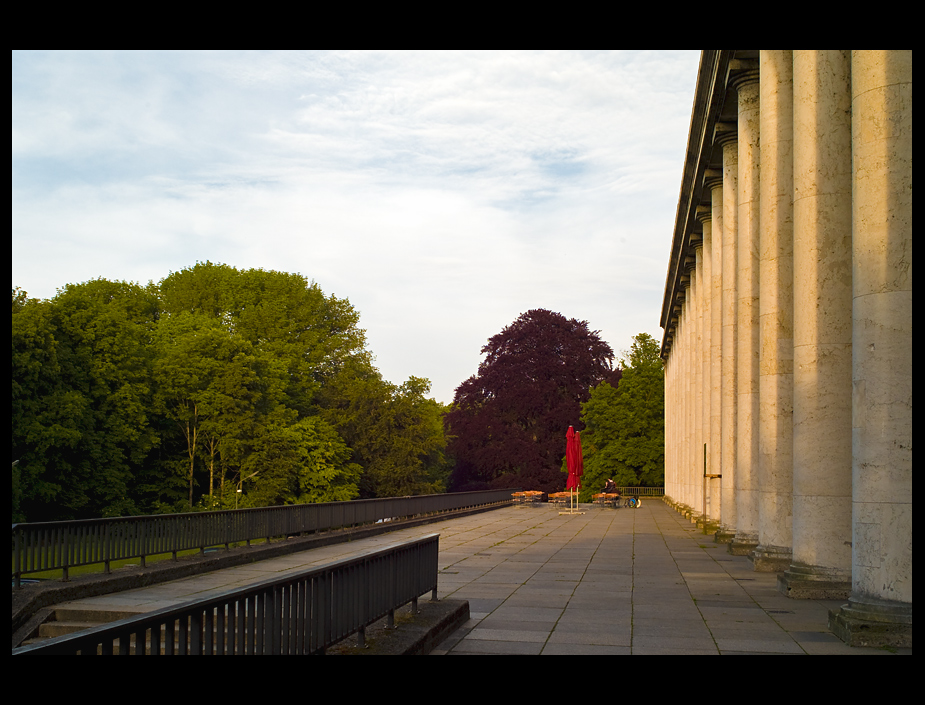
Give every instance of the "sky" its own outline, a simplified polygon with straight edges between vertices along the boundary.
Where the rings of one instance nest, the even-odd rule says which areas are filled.
[[[542,307],[587,322],[620,356],[643,331],[661,342],[660,315],[700,57],[700,51],[519,52],[27,52],[12,53],[12,284],[35,298],[49,299],[64,285],[100,278],[149,283],[201,261],[303,274],[329,295],[350,299],[382,377],[398,385],[412,376],[429,378],[433,398],[449,404],[458,385],[478,371],[483,344],[524,312]]]

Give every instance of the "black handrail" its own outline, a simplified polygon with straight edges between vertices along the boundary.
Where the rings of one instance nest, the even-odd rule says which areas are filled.
[[[64,581],[68,579],[68,568],[102,562],[108,574],[111,561],[140,558],[143,567],[147,556],[170,553],[176,558],[177,552],[250,541],[373,523],[380,521],[507,502],[511,502],[511,489],[441,494],[192,513],[21,524],[12,524],[12,578],[18,588],[23,574],[61,569]]]
[[[321,653],[326,648],[359,631],[362,639],[366,627],[411,601],[416,608],[417,598],[430,590],[436,601],[439,534],[430,535],[308,570],[296,575],[271,579],[226,592],[14,649],[13,655],[165,654],[170,655],[277,655]]]
[[[622,496],[647,497],[660,497],[664,496],[664,486],[655,487],[633,486],[617,488]]]

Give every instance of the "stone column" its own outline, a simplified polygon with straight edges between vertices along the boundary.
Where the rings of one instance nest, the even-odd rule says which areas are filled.
[[[912,51],[856,51],[852,53],[853,238],[853,288],[852,371],[853,383],[852,474],[853,484],[852,583],[849,604],[830,614],[830,628],[851,645],[912,646],[912,149]]]
[[[759,417],[758,466],[759,492],[759,543],[752,557],[755,569],[766,572],[784,571],[790,565],[792,556],[792,490],[793,274],[792,260],[793,228],[792,206],[793,190],[793,96],[792,53],[788,50],[762,50],[760,54],[760,235],[759,266],[760,294]]]
[[[722,503],[722,417],[721,412],[722,390],[722,285],[723,281],[722,262],[723,230],[723,183],[721,170],[714,171],[708,168],[704,186],[711,190],[711,306],[710,371],[711,387],[710,420],[710,438],[708,450],[708,473],[717,477],[708,480],[711,530],[715,531],[720,528],[722,519],[721,511]]]
[[[737,242],[737,279],[736,283],[738,327],[736,349],[737,377],[736,475],[735,479],[737,518],[736,535],[729,550],[736,555],[748,555],[758,544],[758,433],[758,322],[758,288],[759,124],[759,88],[757,67],[749,66],[754,62],[739,62],[742,66],[732,72],[730,83],[738,94],[738,156],[739,164]]]
[[[665,498],[669,499],[672,495],[672,459],[671,452],[672,444],[670,435],[673,427],[671,412],[672,398],[672,386],[673,380],[671,372],[671,360],[670,349],[668,353],[663,359],[663,380],[665,395],[665,424],[664,447],[664,476]],[[665,326],[671,326],[669,321]]]
[[[683,327],[685,290],[683,286],[678,292],[674,303],[675,321],[675,334],[672,346],[672,354],[674,362],[674,407],[673,411],[674,425],[673,439],[674,443],[674,460],[676,493],[673,497],[675,501],[675,509],[679,508],[683,503],[684,490],[683,485],[683,468],[685,425],[684,420],[684,398],[686,394],[683,375]]]
[[[678,339],[679,349],[679,389],[681,441],[679,445],[679,471],[681,490],[679,499],[683,507],[689,507],[689,486],[688,467],[690,436],[690,381],[688,359],[689,340],[690,298],[690,279],[687,262],[685,261],[681,282],[683,288],[684,296],[678,327],[679,333]]]
[[[683,495],[681,466],[682,468],[684,426],[683,425],[683,399],[684,391],[682,387],[683,382],[682,367],[682,341],[681,330],[683,315],[683,289],[677,293],[673,308],[675,319],[671,353],[673,374],[673,405],[672,409],[673,427],[672,435],[673,449],[674,488],[672,497],[676,506],[680,505]]]
[[[694,336],[694,256],[690,254],[685,258],[684,291],[684,313],[682,333],[684,337],[682,358],[683,362],[682,373],[684,377],[684,452],[681,471],[684,478],[684,504],[689,514],[691,505],[691,446],[694,433],[694,407],[693,400],[694,384],[691,374],[691,348]]]
[[[850,67],[847,52],[806,50],[793,52],[794,108],[794,302],[793,463],[793,561],[780,588],[793,597],[837,599],[846,595],[851,573],[851,250],[851,138]]]
[[[702,451],[704,440],[703,415],[703,364],[702,359],[703,337],[703,239],[701,233],[692,233],[691,238],[694,254],[694,268],[692,278],[692,312],[693,322],[692,329],[693,337],[690,349],[691,354],[692,406],[692,424],[690,478],[692,521],[698,522],[702,519],[703,504]]]
[[[699,354],[701,366],[700,374],[702,395],[701,404],[702,421],[701,446],[705,445],[707,455],[713,445],[711,422],[712,381],[711,377],[712,327],[712,295],[713,289],[712,266],[712,208],[708,206],[697,207],[696,215],[702,226],[702,246],[700,307],[701,343]],[[718,520],[709,490],[710,482],[701,476],[701,528],[708,531],[710,523]],[[704,460],[701,456],[701,475],[703,474]],[[709,471],[709,457],[706,464]]]
[[[737,517],[735,484],[736,464],[736,426],[737,422],[736,361],[735,353],[737,322],[736,272],[737,268],[737,239],[738,147],[736,127],[721,123],[716,128],[715,141],[723,149],[723,188],[722,209],[723,213],[722,274],[722,357],[721,361],[722,379],[721,419],[722,423],[721,452],[722,477],[721,526],[715,537],[716,542],[730,543],[736,533]]]
[[[676,430],[675,415],[675,365],[674,344],[672,339],[664,363],[665,412],[665,497],[671,501],[676,501],[677,497],[675,456],[676,442],[674,436]],[[672,326],[670,319],[667,326]]]

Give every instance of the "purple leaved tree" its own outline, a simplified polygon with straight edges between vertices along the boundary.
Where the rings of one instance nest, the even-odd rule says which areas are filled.
[[[590,389],[605,380],[617,384],[619,371],[612,368],[613,350],[585,322],[543,309],[535,309],[520,315],[513,323],[491,338],[481,351],[486,356],[475,375],[457,387],[452,410],[445,417],[449,453],[456,461],[450,481],[450,491],[511,487],[548,492],[561,491],[566,483],[561,463],[565,453],[565,433],[571,424],[579,431],[583,428],[579,418],[582,404],[588,400]]]

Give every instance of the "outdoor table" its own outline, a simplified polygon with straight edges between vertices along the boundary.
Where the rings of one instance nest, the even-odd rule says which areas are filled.
[[[593,500],[600,505],[604,505],[610,502],[613,502],[615,508],[619,506],[620,495],[617,493],[601,493],[593,495]]]
[[[518,492],[512,493],[512,495],[514,502],[524,504],[538,502],[542,499],[543,492],[539,491],[524,491],[522,492]]]

